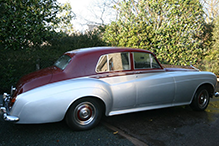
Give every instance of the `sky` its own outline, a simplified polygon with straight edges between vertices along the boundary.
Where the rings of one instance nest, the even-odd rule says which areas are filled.
[[[80,16],[86,16],[86,13],[88,13],[87,8],[92,1],[93,0],[58,0],[59,3],[64,3],[69,2],[71,4],[72,10],[76,15],[76,19],[72,20],[73,25],[75,29],[80,31],[81,30],[86,29],[86,26],[81,25],[84,23],[85,23]]]
[[[72,21],[73,26],[76,31],[84,31],[89,28],[88,27],[87,25],[88,21],[96,22],[101,23],[101,19],[96,17],[102,15],[100,14],[104,7],[99,3],[108,2],[111,0],[56,0],[60,3],[64,3],[68,2],[71,4],[72,10],[76,15],[76,18],[73,20]],[[109,9],[107,8],[105,12],[104,14],[104,24],[108,24],[109,23],[113,20],[115,20],[116,14],[117,13],[112,12],[112,9]],[[201,3],[203,3],[203,0],[200,0]],[[208,3],[211,0],[207,0]],[[99,6],[98,8],[98,4],[100,4]],[[107,10],[109,11],[107,12],[106,12]],[[96,4],[96,8],[95,6]],[[95,15],[96,13],[96,16]]]
[[[86,31],[84,30],[88,29],[87,22],[90,21],[94,22],[101,23],[101,20],[98,18],[97,17],[101,15],[102,14],[100,14],[103,8],[102,6],[100,7],[97,6],[101,3],[108,0],[56,0],[60,3],[64,3],[68,2],[71,4],[72,10],[76,15],[76,18],[73,20],[72,21],[73,27],[78,31]],[[104,18],[105,18],[104,23],[105,24],[109,23],[113,18],[114,15],[112,15],[110,16],[108,12],[105,12],[104,15],[105,15]],[[112,18],[107,18],[110,17]],[[96,17],[95,15],[96,13]]]

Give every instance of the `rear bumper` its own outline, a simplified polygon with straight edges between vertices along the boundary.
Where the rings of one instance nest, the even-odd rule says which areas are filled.
[[[11,98],[9,94],[5,93],[4,92],[2,99],[0,99],[2,102],[0,105],[0,107],[1,113],[0,113],[4,121],[15,122],[19,121],[19,118],[15,116],[11,116],[9,113],[9,109],[8,107],[10,106],[8,106],[10,102]]]

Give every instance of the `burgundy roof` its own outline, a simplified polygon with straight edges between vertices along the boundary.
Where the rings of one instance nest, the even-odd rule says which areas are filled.
[[[98,75],[95,71],[95,68],[99,58],[101,55],[110,53],[119,52],[143,52],[152,53],[149,51],[145,51],[147,50],[129,48],[115,47],[94,47],[92,48],[87,48],[70,51],[69,51],[63,54],[69,55],[72,58],[68,66],[63,70],[60,69],[54,66],[35,72],[31,73],[30,74],[23,77],[20,81],[17,86],[17,90],[15,94],[15,96],[21,93],[46,84],[64,80],[69,79],[86,76]]]
[[[147,50],[139,49],[132,48],[118,47],[93,47],[91,48],[86,48],[78,49],[66,52],[65,54],[69,54],[67,55],[72,56],[72,54],[85,54],[83,55],[92,53],[103,54],[117,52],[145,52],[150,53],[154,54],[153,53]]]

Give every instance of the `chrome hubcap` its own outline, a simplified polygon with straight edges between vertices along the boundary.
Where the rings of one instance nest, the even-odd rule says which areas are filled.
[[[91,113],[89,112],[92,112],[91,109],[87,109],[90,107],[81,107],[83,108],[79,109],[78,114],[79,119],[83,121],[84,120],[88,119],[90,117]]]
[[[202,107],[206,106],[206,105],[208,101],[208,97],[209,99],[208,94],[209,93],[205,90],[201,92],[199,96],[199,106]]]
[[[81,125],[86,125],[92,122],[95,117],[96,113],[96,110],[93,104],[89,102],[84,102],[80,103],[75,109],[74,112],[75,118],[77,123]]]

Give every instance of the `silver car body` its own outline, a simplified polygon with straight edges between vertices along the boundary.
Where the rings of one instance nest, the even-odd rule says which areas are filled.
[[[109,116],[133,112],[155,109],[183,105],[187,105],[191,103],[194,95],[197,90],[201,85],[208,84],[212,85],[212,87],[216,87],[216,78],[214,74],[209,72],[199,72],[193,71],[189,72],[179,71],[173,72],[155,71],[152,73],[143,74],[137,73],[133,75],[120,76],[96,79],[91,77],[86,77],[68,80],[54,83],[39,87],[19,95],[10,113],[11,116],[19,117],[19,121],[16,123],[44,123],[61,121],[64,117],[70,105],[79,98],[88,97],[93,97],[101,99],[104,103],[106,108],[105,111],[105,115]],[[30,100],[29,96],[33,97]]]
[[[28,76],[30,78],[23,78],[17,87],[17,88],[13,98],[6,94],[3,96],[4,104],[1,108],[3,112],[3,118],[7,121],[15,121],[20,124],[45,123],[61,121],[66,117],[66,114],[72,105],[81,99],[88,97],[91,98],[98,99],[98,103],[104,104],[104,108],[99,108],[104,111],[106,116],[109,116],[154,109],[191,104],[196,93],[200,87],[205,86],[208,90],[210,97],[213,97],[217,81],[216,75],[210,72],[192,70],[194,69],[177,69],[173,70],[163,68],[152,53],[148,51],[138,49],[122,48],[91,48],[67,52],[63,58],[70,65],[62,64],[63,70],[54,67],[46,69],[42,75],[38,76],[40,72],[36,72]],[[114,71],[109,67],[117,66],[109,61],[115,61],[113,60],[109,60],[110,55],[105,55],[106,54],[113,53],[114,57],[121,56],[127,62],[122,62],[124,65],[123,71],[117,64],[118,70]],[[134,52],[139,53],[139,65],[142,65],[140,60],[149,57],[149,66],[152,68],[135,69]],[[108,66],[103,66],[102,61],[106,60]],[[78,108],[77,110],[83,114],[83,111]],[[15,102],[10,106],[10,105],[14,98]],[[78,115],[79,119],[85,117]],[[104,67],[109,69],[105,71]],[[60,64],[59,60],[56,64]],[[155,67],[153,63],[157,63]],[[53,70],[53,74],[49,73]],[[130,64],[126,65],[128,61]]]

